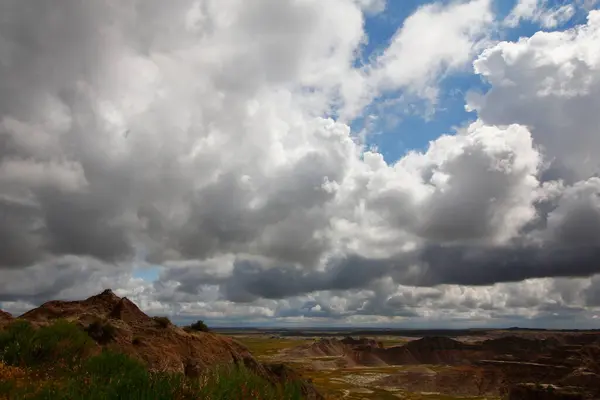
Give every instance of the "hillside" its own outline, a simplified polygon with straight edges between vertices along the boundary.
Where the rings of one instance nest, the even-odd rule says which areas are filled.
[[[2,310],[0,310],[0,324],[12,321],[13,319],[12,315]]]
[[[289,380],[300,381],[305,398],[316,399],[322,398],[312,386],[302,380],[290,369],[280,365],[264,365],[258,362],[245,347],[233,339],[210,332],[187,331],[170,323],[168,319],[161,317],[153,318],[147,315],[128,299],[118,297],[110,289],[82,301],[51,301],[25,313],[16,319],[4,312],[0,314],[0,327],[7,326],[14,321],[26,321],[35,327],[47,326],[57,321],[70,321],[92,338],[97,349],[95,355],[103,349],[119,352],[140,361],[151,371],[158,371],[168,373],[179,373],[189,378],[195,378],[219,367],[230,365],[243,367],[259,377],[275,385]]]

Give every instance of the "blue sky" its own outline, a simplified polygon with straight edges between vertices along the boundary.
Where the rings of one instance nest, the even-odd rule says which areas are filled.
[[[465,94],[471,90],[482,92],[487,90],[487,84],[473,73],[471,66],[447,77],[441,84],[439,101],[435,109],[435,114],[425,117],[419,111],[407,114],[406,103],[400,103],[397,108],[386,108],[387,119],[392,115],[397,114],[397,124],[381,123],[377,124],[368,142],[371,146],[376,146],[388,162],[394,162],[411,150],[425,150],[429,142],[443,134],[452,134],[455,128],[476,119],[476,115],[465,110]],[[364,47],[363,57],[366,59],[386,47],[402,22],[418,8],[433,1],[405,0],[388,0],[385,13],[367,16],[365,27],[370,42]],[[528,37],[539,31],[563,30],[585,22],[587,13],[584,9],[579,8],[573,18],[566,23],[551,29],[544,28],[539,23],[524,21],[514,28],[505,27],[496,31],[491,39],[513,41],[523,37]],[[495,0],[494,7],[497,21],[503,20],[516,5],[517,0]],[[567,0],[547,0],[548,7],[552,8],[574,3]],[[368,110],[372,110],[399,93],[378,100]],[[361,118],[353,123],[353,129],[359,129],[365,124]],[[599,8],[600,4],[596,4],[595,8]]]
[[[138,267],[134,267],[133,272],[133,277],[143,279],[147,281],[154,281],[158,279],[161,270],[161,266],[156,266],[152,266]]]

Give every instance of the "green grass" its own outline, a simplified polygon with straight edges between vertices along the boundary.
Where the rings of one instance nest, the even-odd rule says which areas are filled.
[[[266,381],[244,368],[233,368],[208,374],[205,381],[187,379],[180,374],[151,373],[140,363],[122,354],[110,352],[105,352],[89,359],[80,370],[64,379],[33,383],[19,387],[16,385],[0,387],[0,399],[3,395],[11,399],[56,400],[99,400],[112,399],[135,400],[204,399],[218,400],[241,399],[262,399],[267,400],[290,399],[301,399],[300,389],[292,385],[278,387],[270,385]]]
[[[382,342],[383,346],[386,348],[399,346],[403,346],[409,342],[409,340],[405,339],[388,338],[385,338],[381,339],[377,339]]]
[[[94,347],[94,342],[87,334],[72,323],[60,320],[51,325],[36,329],[27,322],[18,320],[9,325],[4,331],[0,331],[0,361],[8,365],[34,367],[51,364],[56,365],[60,363],[70,367],[80,362],[83,357]]]
[[[254,356],[260,359],[268,358],[278,354],[282,350],[298,346],[309,342],[304,340],[284,338],[272,338],[261,336],[231,336],[247,347]]]
[[[229,366],[209,371],[202,377],[194,379],[185,377],[181,374],[150,372],[141,362],[124,354],[106,350],[99,352],[97,346],[84,331],[72,323],[59,321],[49,326],[36,329],[26,322],[17,321],[0,333],[0,399],[21,400],[107,400],[111,399],[130,400],[176,400],[199,399],[224,400],[234,399],[291,400],[302,399],[300,387],[293,383],[276,386],[246,368]]]

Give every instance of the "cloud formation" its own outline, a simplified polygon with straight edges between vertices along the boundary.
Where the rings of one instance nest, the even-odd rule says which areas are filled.
[[[509,15],[505,18],[504,22],[507,26],[515,28],[522,20],[526,20],[539,23],[543,28],[554,28],[565,23],[573,17],[576,11],[576,4],[565,4],[560,6],[550,7],[547,0],[518,0],[516,4]]]
[[[365,16],[383,12],[385,1],[180,0],[167,4],[160,0],[89,2],[48,0],[41,6],[31,1],[13,0],[0,4],[0,148],[0,301],[15,308],[55,297],[81,297],[104,286],[116,287],[152,310],[218,318],[230,312],[241,318],[332,318],[357,323],[379,318],[436,319],[436,310],[451,309],[460,317],[487,319],[510,315],[529,316],[534,308],[540,317],[557,307],[590,314],[597,305],[600,241],[599,133],[600,81],[600,11],[590,11],[587,24],[563,31],[542,32],[515,42],[491,42],[494,19],[491,0],[426,5],[414,11],[379,55],[360,64]],[[466,106],[478,116],[475,122],[439,137],[423,152],[412,151],[393,163],[365,147],[349,124],[379,97],[400,91],[435,102],[440,81],[454,72],[467,68],[474,58],[474,71],[491,85],[487,93],[469,93]],[[162,265],[160,278],[154,283],[133,277],[133,268]],[[536,19],[536,12],[522,11],[518,18]],[[555,290],[565,295],[559,299],[543,300]],[[540,287],[533,298],[526,293]]]

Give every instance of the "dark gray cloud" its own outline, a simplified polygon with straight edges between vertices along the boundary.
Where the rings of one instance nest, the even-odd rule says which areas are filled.
[[[526,246],[498,248],[473,248],[457,246],[431,246],[424,251],[422,257],[426,272],[416,284],[429,285],[448,283],[470,285],[488,285],[498,282],[516,282],[531,278],[556,277],[583,277],[592,275],[600,272],[600,266],[597,261],[600,254],[600,246],[565,246],[558,243],[547,243],[542,246]]]
[[[37,211],[35,205],[26,203],[8,198],[1,198],[0,203],[0,263],[4,266],[9,265],[20,266],[29,265],[37,260],[40,256],[39,245],[39,239],[29,233],[35,230],[35,226]]]
[[[371,260],[356,256],[337,260],[333,260],[321,271],[317,271],[290,264],[284,265],[271,263],[266,265],[261,260],[243,259],[237,259],[232,262],[232,268],[230,273],[224,275],[217,269],[209,270],[206,266],[198,265],[167,269],[160,278],[164,282],[172,281],[181,283],[177,289],[188,294],[195,294],[205,285],[220,285],[223,297],[229,300],[237,302],[250,302],[260,298],[273,299],[279,299],[315,291],[328,290],[341,290],[358,289],[387,274],[397,266],[398,262],[387,260]]]
[[[46,301],[55,299],[72,300],[85,298],[94,293],[99,292],[107,288],[115,287],[132,288],[129,275],[130,271],[128,267],[124,265],[106,264],[92,258],[73,256],[64,256],[46,262],[42,262],[26,268],[3,270],[1,274],[3,278],[0,282],[0,303],[4,302],[23,301],[33,304],[40,304]]]

